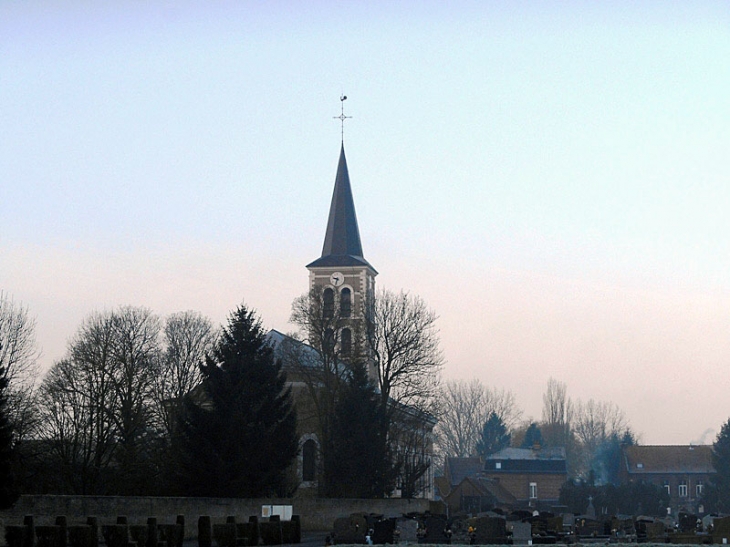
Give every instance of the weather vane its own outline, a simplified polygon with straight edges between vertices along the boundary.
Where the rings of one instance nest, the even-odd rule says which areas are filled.
[[[352,118],[352,116],[344,116],[344,101],[347,100],[347,96],[341,95],[340,99],[341,101],[341,115],[333,117],[333,119],[339,119],[341,122],[341,138],[344,143],[344,121],[347,119]]]

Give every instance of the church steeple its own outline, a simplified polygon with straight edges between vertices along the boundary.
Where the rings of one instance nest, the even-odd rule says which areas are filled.
[[[354,346],[362,347],[365,324],[374,302],[376,270],[364,259],[343,144],[341,149],[322,253],[321,257],[307,265],[309,272],[309,283],[310,295],[320,300],[323,320],[331,322],[325,333],[315,333],[314,339],[323,334],[322,345],[327,339],[334,343],[332,347],[337,353],[337,358],[349,358]],[[375,372],[370,362],[370,373],[374,378]]]
[[[371,265],[364,259],[348,171],[344,148],[344,143],[341,148],[334,189],[332,197],[324,243],[321,257],[308,265],[306,268],[367,266],[372,269]]]

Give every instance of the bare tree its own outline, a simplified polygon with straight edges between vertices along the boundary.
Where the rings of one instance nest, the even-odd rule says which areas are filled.
[[[514,393],[504,389],[488,388],[476,378],[468,382],[463,380],[446,382],[441,391],[440,399],[439,422],[436,429],[440,457],[464,457],[476,455],[476,445],[488,416],[492,413],[501,418],[509,430],[514,428],[519,422],[523,412],[517,406]]]
[[[416,491],[420,478],[431,463],[420,460],[418,454],[425,452],[412,440],[420,437],[410,434],[414,426],[397,423],[402,417],[418,415],[423,427],[430,427],[439,386],[439,373],[444,361],[440,351],[435,315],[420,298],[404,293],[379,292],[375,299],[364,303],[365,317],[341,315],[340,306],[326,306],[322,289],[315,288],[310,293],[294,300],[291,320],[300,327],[300,337],[306,344],[288,341],[284,360],[289,371],[306,386],[311,411],[319,422],[320,445],[326,467],[329,433],[336,402],[348,376],[350,363],[365,363],[378,388],[381,408],[385,414],[383,438],[389,443],[395,466],[401,468],[406,494]],[[338,334],[347,328],[353,336],[346,348]],[[308,409],[306,405],[298,405],[299,414],[306,419]]]
[[[319,452],[317,460],[321,463],[319,478],[320,495],[330,495],[338,489],[336,482],[337,454],[335,448],[335,412],[342,393],[347,386],[352,364],[367,363],[364,347],[364,322],[362,317],[354,317],[342,312],[342,306],[326,304],[323,290],[316,286],[309,293],[299,297],[292,304],[291,322],[299,326],[299,333],[284,340],[278,349],[289,378],[303,387],[304,395],[301,387],[294,391],[299,419],[303,423],[316,424]],[[348,329],[351,335],[350,347],[343,347],[341,334],[344,329]],[[380,428],[383,424],[371,424]]]
[[[381,405],[387,417],[388,430],[387,437],[392,453],[396,455],[395,465],[400,470],[401,496],[412,497],[428,486],[428,472],[432,462],[426,453],[424,441],[431,438],[431,430],[435,422],[440,384],[440,374],[444,361],[440,348],[439,334],[436,325],[437,316],[421,298],[403,291],[396,293],[386,290],[380,290],[366,313],[366,354],[372,361],[381,397]]]
[[[159,374],[154,377],[154,388],[152,393],[157,421],[169,438],[172,433],[174,416],[184,397],[201,383],[200,365],[204,362],[205,355],[211,352],[217,335],[211,321],[198,312],[186,311],[170,315],[165,322],[163,336],[164,347]]]
[[[7,402],[10,419],[13,426],[14,443],[20,442],[36,427],[38,415],[35,397],[35,383],[38,376],[38,360],[40,353],[37,348],[35,336],[35,321],[29,316],[27,307],[15,303],[5,292],[0,292],[0,367],[4,368],[8,381]]]
[[[55,365],[44,382],[43,392],[53,404],[45,409],[47,439],[62,440],[56,451],[61,461],[90,470],[90,474],[78,488],[84,490],[110,490],[116,493],[141,493],[152,479],[149,467],[151,408],[153,380],[159,373],[159,319],[146,308],[122,307],[115,311],[92,314],[82,325],[70,344],[67,359]],[[112,486],[101,485],[93,472],[107,470],[116,474],[116,483]]]
[[[25,384],[32,383],[37,374],[37,360],[40,355],[36,345],[35,334],[35,321],[29,316],[27,307],[16,303],[8,296],[4,292],[0,292],[0,366],[4,367],[10,384],[19,383]]]
[[[136,491],[141,485],[130,484],[129,479],[140,477],[140,465],[144,457],[141,453],[145,448],[145,439],[149,436],[152,414],[152,391],[155,377],[159,374],[160,354],[159,336],[160,330],[160,319],[148,309],[128,306],[121,308],[112,314],[111,319],[113,334],[111,350],[114,367],[112,378],[118,410],[114,417],[119,438],[119,455],[120,487],[129,487],[131,491]]]
[[[118,401],[115,395],[113,376],[115,365],[112,352],[114,333],[111,313],[94,313],[86,319],[70,342],[67,358],[55,364],[45,377],[40,389],[41,397],[49,403],[43,406],[43,421],[42,434],[51,450],[51,461],[57,462],[59,474],[63,480],[63,487],[72,493],[91,494],[108,493],[105,475],[116,450]]]
[[[567,394],[567,385],[551,377],[548,381],[546,392],[543,396],[543,423],[547,425],[570,425],[573,413],[572,403]]]
[[[572,423],[574,412],[572,400],[567,396],[567,387],[565,383],[549,378],[546,391],[543,397],[543,420],[541,426],[543,437],[548,444],[555,446],[564,446],[568,452],[573,441]]]
[[[602,402],[591,399],[586,402],[577,401],[574,413],[573,428],[576,436],[581,445],[592,452],[603,442],[615,435],[620,437],[629,427],[628,421],[623,412],[617,405],[611,402]]]
[[[63,488],[74,494],[93,494],[106,493],[103,481],[104,472],[114,456],[116,428],[112,419],[114,402],[110,379],[104,366],[98,368],[97,363],[82,363],[64,360],[55,364],[46,376],[40,389],[41,396],[46,403],[42,408],[44,438],[50,448],[50,462],[54,464]]]
[[[374,362],[380,393],[384,402],[392,400],[431,413],[436,413],[435,403],[440,387],[440,374],[444,361],[439,345],[440,341],[436,324],[437,317],[421,298],[402,291],[398,293],[382,290],[377,293],[374,304],[370,309],[366,331],[367,339],[366,347]]]
[[[585,476],[596,467],[601,467],[597,460],[601,454],[606,452],[606,446],[625,438],[634,438],[627,420],[622,410],[612,402],[602,402],[591,399],[584,403],[579,400],[575,405],[573,428],[578,445],[577,450],[578,454],[576,474]]]

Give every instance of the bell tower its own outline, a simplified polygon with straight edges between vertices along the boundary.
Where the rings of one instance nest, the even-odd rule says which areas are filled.
[[[365,316],[374,299],[376,271],[363,256],[362,248],[343,143],[341,148],[323,248],[321,257],[306,266],[309,271],[309,291],[321,298],[323,317],[337,317],[336,327],[331,330],[331,341],[338,349],[337,353],[344,357],[348,356],[355,342],[355,338],[365,326]]]

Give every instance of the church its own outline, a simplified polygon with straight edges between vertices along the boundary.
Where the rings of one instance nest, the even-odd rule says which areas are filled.
[[[300,313],[313,315],[304,321],[310,332],[305,343],[275,330],[270,331],[268,335],[283,362],[292,390],[299,419],[298,428],[300,448],[294,479],[298,485],[297,496],[317,495],[322,469],[320,446],[321,439],[315,409],[326,382],[317,377],[314,381],[309,371],[326,369],[336,376],[342,374],[346,367],[342,365],[361,348],[368,310],[374,305],[376,269],[364,258],[343,141],[341,147],[335,181],[321,256],[307,265],[309,277],[307,297],[300,298]],[[407,425],[398,429],[419,438],[417,453],[411,456],[430,463],[433,453],[433,430],[435,419],[400,404],[397,414],[401,423]],[[417,497],[433,499],[433,470],[431,465],[419,480]],[[365,350],[365,361],[369,377],[377,387],[377,372],[374,360],[368,358]],[[400,497],[402,490],[397,487],[392,496]],[[318,309],[313,313],[311,308],[317,302]],[[298,314],[296,301],[293,314]],[[319,390],[313,390],[312,385],[320,386]],[[327,355],[333,355],[329,363]]]

